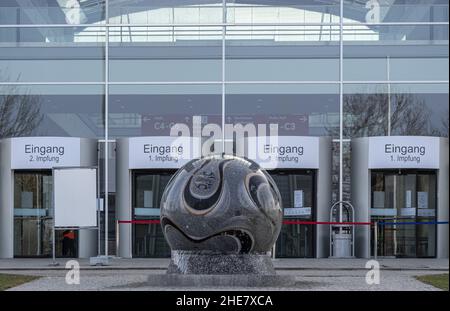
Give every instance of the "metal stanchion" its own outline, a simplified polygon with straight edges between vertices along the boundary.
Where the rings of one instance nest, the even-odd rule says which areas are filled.
[[[376,220],[374,223],[374,258],[377,259],[377,253],[378,237],[378,224]]]
[[[58,266],[59,264],[60,263],[56,262],[56,243],[55,238],[56,240],[55,227],[54,221],[53,219],[52,236],[52,263],[49,265],[54,266]]]
[[[119,257],[119,220],[116,220],[116,257]]]
[[[54,184],[55,186],[54,178],[55,174],[54,173],[54,169],[52,170],[53,188],[53,195],[52,193],[53,198],[53,202],[52,207],[53,209],[52,214],[53,212],[52,227],[52,263],[49,265],[53,266],[57,266],[58,264],[56,261],[56,243],[55,238],[56,240],[55,231],[55,197]]]

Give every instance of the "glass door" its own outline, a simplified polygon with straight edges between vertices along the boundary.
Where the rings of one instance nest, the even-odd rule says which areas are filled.
[[[52,217],[51,213],[52,199],[52,179],[50,170],[41,172],[15,172],[14,177],[14,256],[21,257],[35,257],[50,256],[52,252]]]
[[[407,173],[394,176],[394,181],[396,188],[397,222],[414,223],[416,219],[416,211],[417,207],[416,200],[416,174],[412,173]],[[416,225],[397,225],[394,229],[394,235],[396,239],[396,247],[395,256],[400,257],[416,257]]]
[[[436,224],[422,224],[422,222],[436,222],[436,173],[431,171],[399,170],[397,171],[372,171],[371,214],[372,221],[386,222],[386,225],[378,226],[378,256],[406,257],[436,257]],[[372,245],[374,243],[372,234]]]
[[[133,220],[160,220],[160,208],[159,208],[161,197],[166,186],[174,172],[164,172],[152,171],[148,172],[142,171],[137,171],[133,173]],[[160,224],[133,224],[133,257],[160,257],[158,258],[170,257],[170,248],[165,239]]]
[[[437,179],[436,174],[417,173],[417,187],[416,185],[417,192],[417,222],[433,222],[437,220],[436,210],[437,202],[436,203]],[[417,246],[416,249],[417,257],[436,257],[436,235],[437,237],[436,225],[430,224],[423,224],[416,227]]]
[[[16,171],[14,174],[14,257],[50,257],[52,254],[52,250],[53,200],[53,182],[51,171],[38,171],[34,172],[26,171]],[[77,232],[68,232],[56,231],[55,237],[56,243],[56,256],[61,257],[77,257],[77,245],[78,239]]]
[[[284,219],[292,221],[311,221],[315,219],[314,180],[314,171],[310,170],[304,171],[299,171],[275,171],[270,173],[278,187],[283,201]],[[301,258],[314,257],[314,251],[315,247],[314,242],[315,231],[313,225],[297,224],[283,224],[280,234],[276,244],[276,257],[283,258]]]

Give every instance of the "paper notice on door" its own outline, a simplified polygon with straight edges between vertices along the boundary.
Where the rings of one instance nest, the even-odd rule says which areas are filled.
[[[411,190],[407,190],[405,194],[405,207],[407,208],[411,208],[412,206],[412,192]]]
[[[295,190],[294,193],[294,208],[302,208],[304,206],[303,201],[303,190]]]
[[[392,216],[392,217],[397,215],[397,210],[394,208],[371,208],[370,211],[371,216]]]
[[[98,210],[102,212],[104,211],[104,199],[102,198],[97,198],[97,205],[98,203],[97,210]]]
[[[311,216],[311,208],[309,207],[305,207],[303,208],[284,208],[284,216],[289,217],[289,216],[294,217]]]
[[[33,192],[21,192],[21,208],[33,208]]]
[[[418,208],[421,209],[428,208],[428,192],[423,192],[419,191],[418,193],[417,191],[417,200]]]
[[[400,211],[400,215],[403,216],[415,216],[416,214],[416,208],[401,208]]]
[[[418,209],[417,214],[417,216],[424,217],[434,217],[435,215],[435,211],[434,209],[430,209],[426,208],[428,209]]]
[[[373,208],[384,208],[385,197],[385,193],[382,191],[374,191],[373,194]]]
[[[144,190],[144,207],[153,207],[153,191],[148,190]]]

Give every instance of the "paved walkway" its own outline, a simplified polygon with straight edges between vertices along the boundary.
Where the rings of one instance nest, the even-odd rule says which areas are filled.
[[[333,259],[328,258],[324,259],[275,259],[273,262],[276,270],[366,270],[365,265],[368,259]],[[169,259],[159,259],[155,258],[147,259],[140,258],[130,259],[111,258],[108,266],[89,266],[89,259],[76,259],[80,264],[81,268],[87,270],[129,270],[134,269],[159,270],[166,269],[169,263]],[[386,259],[377,258],[381,269],[388,270],[441,270],[448,271],[449,267],[449,259]],[[58,266],[51,266],[52,259],[28,259],[18,258],[16,259],[0,259],[0,271],[9,270],[65,270],[65,263],[70,259],[57,259]]]
[[[109,266],[90,266],[88,260],[84,259],[80,260],[80,285],[68,285],[65,280],[67,271],[65,267],[66,260],[59,259],[60,266],[55,267],[49,266],[51,259],[1,259],[0,264],[0,273],[38,275],[42,278],[14,288],[13,291],[44,290],[56,291],[91,290],[136,290],[141,291],[156,290],[291,290],[312,291],[335,290],[339,291],[356,290],[382,290],[386,291],[405,290],[429,291],[438,289],[416,280],[414,276],[426,274],[448,273],[449,261],[438,259],[379,259],[380,267],[380,285],[367,285],[366,280],[366,275],[368,271],[365,267],[367,259],[275,259],[274,263],[278,274],[283,275],[289,274],[296,277],[296,285],[292,287],[270,288],[179,288],[147,286],[146,282],[152,275],[164,273],[168,263],[167,259],[112,259]]]

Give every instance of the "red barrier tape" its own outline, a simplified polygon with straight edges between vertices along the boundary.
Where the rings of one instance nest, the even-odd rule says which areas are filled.
[[[310,221],[288,220],[284,220],[283,223],[289,225],[293,224],[312,225],[372,225],[372,223],[368,222],[326,222]],[[160,224],[160,220],[121,220],[117,222],[120,224],[126,223],[127,224]]]
[[[284,219],[283,224],[289,224],[287,225],[294,224],[314,225],[370,225],[373,223],[369,222],[330,222],[310,221],[305,221],[289,220],[285,220]]]
[[[121,220],[117,222],[120,224],[124,223],[126,224],[130,224],[128,223],[135,224],[160,224],[160,220]]]

